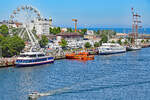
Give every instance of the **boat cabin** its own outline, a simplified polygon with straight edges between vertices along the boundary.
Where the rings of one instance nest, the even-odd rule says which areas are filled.
[[[28,58],[32,58],[43,57],[46,55],[44,53],[34,52],[30,52],[26,53],[22,53],[21,52],[20,57],[26,58],[24,57]]]

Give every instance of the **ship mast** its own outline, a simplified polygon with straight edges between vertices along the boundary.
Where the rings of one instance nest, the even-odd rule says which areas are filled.
[[[138,25],[140,24],[138,23],[141,23],[140,19],[141,17],[139,14],[134,11],[134,8],[130,9],[132,10],[132,15],[133,19],[131,20],[133,20],[132,25],[132,36],[133,40],[132,43],[135,44],[135,39],[136,41],[137,44],[138,34],[139,27],[140,28],[142,27]]]

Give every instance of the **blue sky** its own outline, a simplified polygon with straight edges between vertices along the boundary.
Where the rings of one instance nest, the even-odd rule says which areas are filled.
[[[59,26],[64,26],[62,25],[71,26],[73,25],[72,18],[77,18],[80,26],[87,27],[91,26],[92,27],[130,27],[132,23],[131,24],[132,19],[131,14],[131,7],[134,7],[142,16],[142,25],[148,27],[150,27],[150,0],[1,0],[0,3],[0,8],[1,6],[0,13],[0,20],[7,19],[11,14],[13,10],[22,5],[31,5],[37,8],[41,13],[44,17],[49,18],[50,15],[53,19],[53,24]]]

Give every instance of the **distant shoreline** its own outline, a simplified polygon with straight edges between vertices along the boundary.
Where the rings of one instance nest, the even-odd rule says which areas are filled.
[[[132,32],[132,28],[86,28],[89,30],[96,30],[94,31],[101,30],[113,30],[117,32],[118,33],[128,33]],[[139,34],[143,34],[141,33],[146,34],[150,34],[150,28],[142,28],[144,29],[139,29]],[[83,28],[79,28],[77,29],[81,29]]]

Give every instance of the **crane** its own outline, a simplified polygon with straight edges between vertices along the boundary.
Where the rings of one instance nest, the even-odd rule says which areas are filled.
[[[75,32],[77,32],[77,22],[78,20],[77,19],[73,19],[71,20],[75,22]]]

